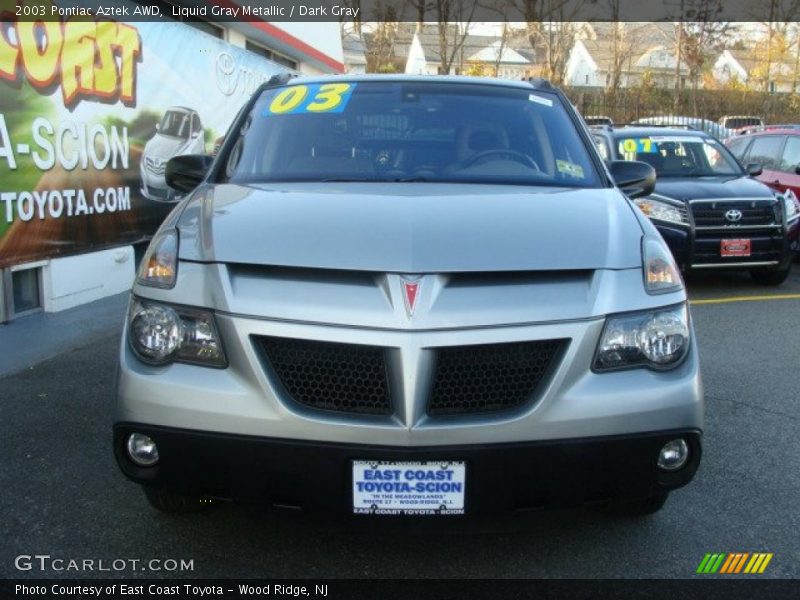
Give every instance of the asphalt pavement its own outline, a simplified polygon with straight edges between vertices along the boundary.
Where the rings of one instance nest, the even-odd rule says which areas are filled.
[[[79,345],[32,366],[26,362],[0,381],[0,577],[184,576],[193,577],[347,578],[470,577],[690,578],[707,552],[769,552],[775,554],[762,578],[800,578],[800,443],[798,421],[800,345],[800,265],[796,265],[789,281],[776,289],[753,285],[745,274],[708,275],[688,279],[706,392],[707,410],[703,460],[694,482],[672,494],[662,512],[640,519],[616,517],[589,508],[532,514],[520,521],[472,531],[352,530],[299,515],[224,504],[202,514],[167,516],[151,510],[137,486],[120,475],[111,452],[111,400],[120,326],[96,330]],[[93,570],[53,570],[52,559],[89,561]],[[165,571],[170,559],[192,561],[192,571]],[[145,570],[129,561],[159,559],[162,571]],[[41,570],[37,561],[17,558],[45,554],[50,567]]]

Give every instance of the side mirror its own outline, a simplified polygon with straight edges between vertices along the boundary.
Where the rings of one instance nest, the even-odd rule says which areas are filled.
[[[796,174],[800,174],[800,165],[797,165],[795,168],[795,172]]]
[[[748,175],[752,177],[755,177],[763,173],[763,168],[761,164],[757,163],[748,163],[745,168]]]
[[[165,180],[168,186],[180,192],[189,193],[202,182],[206,175],[210,166],[214,158],[206,155],[184,155],[173,157],[167,162],[165,172]]]
[[[654,168],[647,163],[635,161],[612,161],[609,165],[609,169],[613,179],[619,188],[631,199],[648,195],[653,192],[656,182],[656,173]]]

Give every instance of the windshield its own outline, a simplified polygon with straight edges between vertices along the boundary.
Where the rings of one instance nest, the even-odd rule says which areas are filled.
[[[184,138],[188,138],[190,133],[190,117],[189,113],[178,111],[167,111],[164,115],[160,123],[159,130],[159,134],[170,136]]]
[[[698,177],[703,176],[742,175],[742,169],[726,148],[717,140],[710,138],[674,136],[644,136],[646,137],[622,138],[617,140],[619,155],[625,159],[646,162],[655,168],[658,177]]]
[[[527,89],[447,81],[429,82],[370,81],[296,85],[265,90],[256,102],[225,161],[225,177],[232,182],[309,181],[433,181],[595,187],[602,184],[585,146],[556,94]]]

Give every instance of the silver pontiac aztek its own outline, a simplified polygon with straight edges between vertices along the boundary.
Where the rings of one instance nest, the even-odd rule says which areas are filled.
[[[605,167],[583,122],[564,95],[542,80],[519,82],[457,77],[341,76],[303,79],[275,78],[260,88],[236,117],[217,156],[179,156],[167,163],[166,181],[186,195],[153,238],[134,284],[120,351],[114,422],[114,453],[125,476],[142,485],[152,506],[165,511],[192,510],[219,499],[336,513],[360,520],[398,515],[454,518],[601,502],[633,515],[658,511],[670,491],[691,481],[700,461],[703,397],[697,348],[682,279],[663,238],[629,199],[652,192],[656,175],[648,164],[618,161]]]

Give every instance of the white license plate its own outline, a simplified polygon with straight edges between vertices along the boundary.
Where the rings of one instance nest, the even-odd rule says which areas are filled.
[[[451,515],[464,514],[465,480],[466,469],[464,461],[446,461],[442,462],[426,461],[413,462],[371,461],[355,460],[352,464],[353,486],[353,511],[357,514],[412,515]]]

